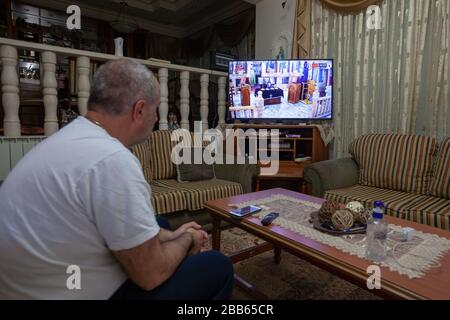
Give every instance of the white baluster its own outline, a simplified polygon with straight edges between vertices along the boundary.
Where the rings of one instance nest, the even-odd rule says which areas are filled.
[[[77,69],[78,77],[77,81],[78,85],[78,93],[77,91],[78,99],[78,109],[81,115],[86,114],[87,110],[87,104],[89,96],[90,88],[90,81],[89,77],[90,69],[90,59],[87,57],[77,57]]]
[[[218,82],[218,118],[219,116],[218,126],[221,126],[225,124],[226,106],[226,91],[225,93],[226,85],[226,77],[219,77]]]
[[[180,124],[181,128],[189,130],[190,129],[189,122],[189,113],[190,109],[189,102],[190,95],[189,90],[189,80],[190,76],[188,71],[184,71],[180,73],[180,83],[181,87],[180,92],[180,109],[181,119]]]
[[[160,86],[160,94],[159,117],[159,129],[162,130],[167,130],[168,128],[168,122],[167,118],[168,114],[168,84],[167,86],[168,80],[168,69],[166,68],[160,68],[158,71],[159,80]]]
[[[19,80],[17,72],[17,65],[18,57],[16,48],[8,45],[4,45],[0,47],[0,56],[2,63],[1,83],[2,85],[2,101],[4,112],[4,117],[3,121],[4,125],[4,136],[17,137],[21,135],[20,119],[18,115],[20,102],[18,92],[19,94]]]
[[[200,77],[200,84],[201,88],[200,95],[200,112],[202,124],[202,130],[204,131],[208,129],[208,102],[209,96],[208,91],[209,79],[209,75],[207,74],[202,74]]]
[[[58,102],[57,95],[57,82],[55,73],[56,67],[56,54],[52,52],[47,51],[42,53],[43,73],[43,98],[45,110],[44,126],[44,130],[46,137],[52,134],[58,130],[57,107]]]

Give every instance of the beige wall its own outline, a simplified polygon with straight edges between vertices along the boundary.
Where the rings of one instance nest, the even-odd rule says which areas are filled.
[[[282,0],[263,0],[256,3],[256,28],[255,51],[255,59],[267,59],[274,58],[277,54],[279,50],[279,45],[285,45],[285,37],[289,41],[284,49],[287,58],[291,58],[292,38],[296,4],[296,0],[287,0],[284,9],[282,6]]]

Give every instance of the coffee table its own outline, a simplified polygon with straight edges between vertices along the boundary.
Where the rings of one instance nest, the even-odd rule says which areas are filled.
[[[321,204],[326,200],[283,189],[277,188],[228,198],[215,200],[207,202],[205,206],[213,219],[212,242],[213,249],[220,250],[220,230],[221,221],[225,221],[250,233],[266,241],[264,244],[234,254],[230,258],[234,263],[241,260],[275,248],[275,262],[279,264],[281,250],[286,251],[301,258],[361,287],[367,289],[367,267],[373,264],[369,261],[345,253],[333,247],[321,243],[275,225],[271,225],[267,227],[262,226],[259,218],[251,216],[239,220],[229,216],[230,205],[264,198],[279,194]],[[411,279],[381,266],[381,289],[370,291],[380,296],[389,299],[450,299],[450,252],[447,252],[440,260],[440,267],[428,271],[424,277]],[[450,239],[450,232],[424,225],[392,217],[387,216],[388,223],[404,226]],[[258,298],[266,298],[260,294],[248,283],[236,275],[237,284]]]

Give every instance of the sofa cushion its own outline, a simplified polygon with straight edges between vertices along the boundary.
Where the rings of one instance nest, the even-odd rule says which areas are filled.
[[[204,164],[181,164],[176,166],[177,174],[177,181],[180,182],[201,181],[215,179],[214,166],[203,163]]]
[[[156,214],[165,214],[188,209],[187,208],[185,193],[181,190],[171,189],[151,184],[151,201]]]
[[[423,195],[421,196],[413,203],[407,206],[405,210],[406,219],[412,221],[448,230],[450,230],[450,200],[436,197]]]
[[[351,201],[358,201],[362,203],[367,207],[372,207],[374,201],[381,200],[386,204],[386,214],[404,219],[404,214],[403,210],[408,204],[417,202],[420,196],[416,194],[386,189],[357,185],[349,187],[340,189],[330,190],[325,193],[325,198],[329,200],[334,200],[345,204]]]
[[[199,210],[203,208],[203,204],[210,200],[224,198],[242,194],[242,188],[241,184],[219,179],[213,179],[211,180],[181,183],[174,179],[162,180],[153,181],[153,183],[159,186],[182,191],[185,193],[187,204],[187,210]]]
[[[430,188],[430,194],[433,196],[450,199],[450,137],[447,137],[440,145],[438,153],[436,158],[434,170]]]
[[[195,134],[186,130],[177,130],[173,131],[165,130],[157,130],[159,131],[154,131],[148,140],[138,145],[132,147],[131,150],[137,157],[141,163],[143,168],[144,174],[148,182],[154,179],[156,180],[163,179],[171,179],[176,178],[176,169],[174,164],[171,160],[171,154],[174,146],[177,145],[183,147],[194,145],[195,146],[206,146],[210,143],[207,141],[203,141],[203,136],[200,134]],[[173,143],[171,140],[173,132],[175,141]]]
[[[427,194],[431,178],[433,167],[433,157],[436,147],[436,139],[432,137],[412,135],[386,134],[368,134],[358,138],[349,146],[349,151],[352,155],[360,167],[359,184],[365,186],[375,187],[407,192],[423,194]]]
[[[176,174],[175,171],[175,167],[171,160],[171,156],[172,148],[173,144],[171,140],[171,135],[172,131],[166,130],[159,130],[153,132],[149,140],[151,162],[152,178],[154,180],[175,178]]]
[[[132,153],[136,156],[141,164],[143,170],[144,176],[148,183],[150,184],[152,179],[151,157],[150,141],[146,139],[146,141],[140,144],[136,145],[132,147],[131,148]]]
[[[204,148],[186,147],[181,152],[180,156],[185,156],[187,161],[176,165],[177,179],[178,182],[186,182],[195,181],[210,180],[215,178],[214,166],[212,164],[208,164],[203,161],[203,156]],[[197,160],[201,160],[196,163],[196,155],[201,158]],[[188,154],[184,155],[185,151]]]

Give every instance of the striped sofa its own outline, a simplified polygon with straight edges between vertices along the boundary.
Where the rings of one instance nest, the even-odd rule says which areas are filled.
[[[257,174],[257,169],[256,165],[243,164],[235,164],[223,165],[215,164],[214,167],[216,178],[211,180],[188,182],[178,182],[176,178],[176,169],[171,160],[171,154],[174,144],[171,140],[171,131],[165,130],[153,132],[151,136],[146,142],[132,147],[132,151],[140,161],[142,165],[144,175],[151,187],[152,192],[151,199],[154,209],[157,214],[167,214],[169,217],[176,213],[180,216],[187,213],[195,213],[194,220],[197,220],[199,211],[201,211],[205,202],[210,200],[228,197],[252,191],[252,186],[253,176]],[[188,218],[193,218],[190,214]]]
[[[447,137],[439,144],[435,138],[423,136],[391,134],[368,134],[357,138],[349,147],[350,158],[325,161],[312,164],[305,168],[304,175],[305,180],[312,184],[312,194],[345,203],[355,200],[369,206],[376,200],[383,200],[387,207],[387,213],[390,215],[444,229],[450,230],[450,137]]]

